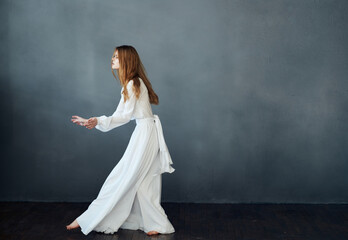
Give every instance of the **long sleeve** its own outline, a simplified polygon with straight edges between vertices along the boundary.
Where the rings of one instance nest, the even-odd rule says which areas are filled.
[[[121,98],[116,110],[112,115],[107,117],[108,116],[102,115],[104,116],[97,117],[98,123],[95,128],[101,131],[106,132],[111,130],[114,128],[118,127],[127,123],[130,121],[135,107],[136,101],[136,97],[132,87],[133,87],[133,80],[130,80],[126,86],[128,91],[129,99],[125,102],[124,103],[124,98],[122,94],[121,93]]]

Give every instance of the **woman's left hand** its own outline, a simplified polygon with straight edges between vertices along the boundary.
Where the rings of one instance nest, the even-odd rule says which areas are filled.
[[[97,124],[98,122],[96,117],[91,117],[93,118],[89,118],[85,124],[85,127],[89,129],[93,129]]]

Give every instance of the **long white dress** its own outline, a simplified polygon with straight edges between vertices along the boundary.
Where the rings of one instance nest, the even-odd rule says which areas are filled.
[[[111,116],[104,116],[97,117],[98,123],[95,128],[104,132],[125,124],[132,120],[136,120],[136,126],[132,134],[128,145],[123,156],[108,176],[103,185],[96,199],[89,205],[88,209],[84,212],[76,219],[81,228],[81,231],[86,235],[93,230],[99,232],[107,233],[111,234],[117,232],[119,228],[135,230],[139,229],[145,232],[156,231],[163,234],[167,234],[175,232],[175,230],[161,206],[161,196],[162,178],[161,174],[165,172],[172,173],[175,169],[170,165],[173,163],[164,140],[161,123],[157,115],[153,115],[146,85],[140,77],[140,88],[141,92],[137,100],[132,88],[133,80],[130,80],[127,86],[129,98],[124,104],[123,94],[121,94],[121,98],[116,110]]]

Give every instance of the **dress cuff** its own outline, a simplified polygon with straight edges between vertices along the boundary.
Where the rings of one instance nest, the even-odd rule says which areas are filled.
[[[101,130],[100,126],[101,122],[101,121],[100,117],[96,117],[97,121],[97,125],[95,127],[96,129]]]

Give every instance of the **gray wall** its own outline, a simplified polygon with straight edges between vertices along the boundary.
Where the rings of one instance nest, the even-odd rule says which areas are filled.
[[[75,114],[86,117],[112,114],[120,98],[120,85],[111,75],[110,60],[114,46],[125,44],[133,45],[138,50],[161,104],[152,108],[161,118],[167,144],[172,156],[176,172],[163,175],[162,202],[304,202],[311,203],[348,202],[348,141],[347,137],[348,103],[348,30],[348,1],[301,0],[241,1],[204,0],[176,1],[94,1],[90,0],[12,1],[1,1],[1,171],[1,201],[90,201],[94,199],[107,176],[122,156],[135,125],[134,121],[107,133],[83,128],[71,123],[70,118]]]

